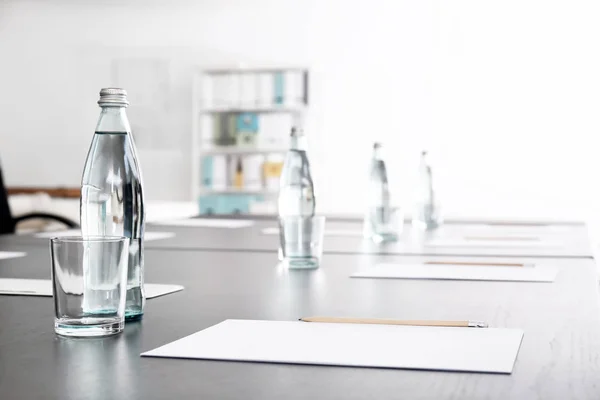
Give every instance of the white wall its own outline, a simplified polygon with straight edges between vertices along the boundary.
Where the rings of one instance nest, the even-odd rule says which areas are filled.
[[[319,57],[325,70],[322,133],[328,138],[321,151],[331,154],[321,172],[329,174],[324,199],[329,207],[350,208],[362,194],[355,178],[364,176],[364,165],[355,161],[374,137],[382,140],[393,153],[392,161],[399,195],[406,204],[411,196],[411,173],[416,168],[418,149],[426,145],[437,160],[438,181],[448,213],[467,215],[550,216],[559,217],[580,216],[599,208],[598,187],[599,174],[598,151],[600,96],[600,59],[596,43],[599,34],[600,3],[592,1],[371,1],[356,9],[331,6],[320,12],[321,22],[335,21],[336,32],[328,35]],[[332,151],[337,145],[338,155],[333,158]]]
[[[148,198],[156,200],[190,200],[190,168],[192,69],[193,65],[222,66],[244,62],[250,64],[306,64],[305,32],[293,22],[309,11],[295,1],[255,1],[251,4],[242,0],[139,2],[73,1],[10,1],[0,4],[0,130],[0,151],[7,185],[79,186],[83,166],[99,112],[96,102],[100,88],[113,85],[111,70],[113,60],[128,57],[144,59],[169,60],[171,70],[171,90],[166,94],[170,107],[165,119],[164,140],[158,143],[146,143],[140,139],[137,143],[144,175]],[[143,133],[133,132],[143,139]]]
[[[437,162],[438,180],[448,214],[463,215],[579,217],[597,208],[599,163],[596,155],[600,102],[600,59],[596,43],[600,33],[600,4],[595,1],[510,0],[499,2],[475,0],[436,1],[386,0],[327,1],[223,0],[152,2],[84,2],[72,1],[11,1],[0,4],[0,153],[8,185],[77,185],[98,112],[95,103],[99,87],[110,85],[110,59],[127,54],[142,58],[162,57],[171,60],[173,71],[168,137],[175,143],[167,149],[139,146],[150,199],[186,199],[189,195],[190,73],[191,64],[218,65],[240,61],[252,64],[306,64],[312,69],[311,114],[308,122],[319,209],[340,211],[359,211],[364,197],[363,183],[370,142],[382,139],[391,154],[391,172],[400,202],[410,204],[412,180],[420,148],[429,147]]]

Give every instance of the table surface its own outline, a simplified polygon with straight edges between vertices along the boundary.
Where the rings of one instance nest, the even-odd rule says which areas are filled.
[[[377,244],[358,235],[362,229],[362,221],[345,221],[335,220],[326,222],[326,232],[323,246],[325,254],[368,254],[399,255],[496,256],[515,257],[529,256],[550,257],[580,257],[587,258],[592,256],[587,229],[584,224],[537,226],[500,226],[457,223],[447,224],[433,232],[425,234],[406,225],[398,242]],[[262,251],[273,252],[279,247],[279,235],[265,235],[263,229],[277,227],[275,220],[256,220],[252,226],[244,228],[226,229],[162,226],[158,223],[149,225],[148,230],[172,231],[176,233],[176,237],[147,243],[148,248],[177,249],[188,249]],[[434,247],[426,246],[427,241],[434,239],[455,240],[466,236],[534,237],[544,241],[559,243],[561,247]],[[342,230],[356,233],[356,236],[328,235],[327,231]]]
[[[590,259],[529,259],[543,269],[549,262],[560,267],[555,283],[467,282],[463,281],[350,279],[348,274],[379,261],[416,262],[426,258],[390,256],[325,254],[321,269],[310,271],[289,271],[278,266],[275,253],[147,249],[146,254],[146,282],[184,284],[184,291],[148,301],[144,321],[127,324],[124,334],[105,339],[73,339],[57,337],[53,332],[53,307],[51,298],[0,295],[0,396],[3,400],[26,399],[229,399],[594,399],[600,398],[600,314],[595,263]],[[190,360],[142,358],[139,354],[213,325],[227,318],[282,320],[292,320],[309,315],[318,315],[415,319],[484,320],[494,327],[523,328],[525,335],[512,375],[464,373]],[[13,245],[11,250],[28,252],[26,257],[0,261],[0,278],[50,278],[49,256],[47,246]]]
[[[586,226],[582,224],[558,224],[545,226],[493,225],[466,223],[451,223],[432,233],[424,234],[406,225],[398,243],[376,244],[359,236],[339,236],[326,234],[323,245],[325,254],[361,254],[414,255],[520,257],[524,256],[582,258],[593,257]],[[146,248],[151,249],[250,251],[275,252],[279,246],[279,235],[267,235],[262,232],[264,228],[277,228],[276,220],[263,218],[255,220],[253,226],[233,229],[227,228],[183,227],[149,224],[146,231],[159,231],[174,232],[176,237],[146,242]],[[562,244],[560,247],[432,247],[423,245],[430,239],[459,239],[465,236],[507,236],[533,237]],[[48,239],[37,238],[31,235],[18,235],[16,236],[0,236],[0,246],[9,247],[13,245],[33,245],[37,246],[48,243]],[[362,228],[362,221],[334,219],[326,222],[326,230],[342,230],[360,233]]]

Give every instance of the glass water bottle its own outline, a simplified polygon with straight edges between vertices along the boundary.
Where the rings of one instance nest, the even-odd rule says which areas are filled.
[[[306,149],[306,138],[302,130],[295,127],[291,130],[290,141],[290,148],[286,155],[280,179],[280,186],[278,200],[278,213],[280,217],[312,217],[315,213],[315,203],[314,186],[311,174],[309,162]]]
[[[315,203],[314,186],[311,174],[307,151],[306,137],[301,129],[294,127],[291,132],[290,141],[290,147],[285,158],[280,178],[280,184],[278,200],[278,210],[280,229],[280,242],[285,242],[285,246],[280,246],[279,253],[280,261],[285,257],[302,258],[311,254],[313,231],[313,218],[315,214]],[[284,235],[283,232],[291,231],[290,235]]]
[[[144,273],[143,240],[145,216],[141,173],[130,127],[125,111],[128,104],[125,89],[108,88],[100,90],[100,98],[98,103],[102,109],[85,165],[82,181],[80,211],[82,235],[87,236],[124,236],[130,238],[127,278],[126,314],[126,320],[135,320],[142,317],[145,303],[144,286]],[[88,289],[93,290],[95,276],[101,276],[103,267],[101,260],[88,260]],[[87,292],[89,299],[87,307],[93,308],[93,295]]]
[[[435,191],[432,173],[432,169],[429,161],[427,151],[422,151],[421,158],[418,174],[417,188],[415,205],[413,213],[413,225],[423,230],[432,230],[438,228],[443,222],[438,196]]]
[[[377,242],[394,241],[398,239],[398,228],[399,222],[395,211],[391,206],[390,194],[386,164],[382,152],[382,147],[380,143],[374,143],[373,147],[369,173],[368,192],[368,204],[364,220],[364,236],[372,239]]]

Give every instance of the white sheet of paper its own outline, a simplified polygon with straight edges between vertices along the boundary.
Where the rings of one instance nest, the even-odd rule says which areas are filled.
[[[524,332],[518,329],[421,327],[411,326],[323,323],[311,323],[295,321],[273,321],[227,320],[209,328],[145,353],[141,356],[258,362],[367,367],[503,373],[511,373]]]
[[[381,263],[363,270],[356,272],[351,275],[352,278],[424,279],[439,280],[471,280],[494,281],[516,281],[539,282],[554,282],[559,269],[553,265],[549,265],[528,267],[486,266],[488,265],[474,266],[440,265],[416,264],[397,264]]]
[[[23,257],[27,254],[24,252],[16,252],[0,251],[0,259],[7,259]]]
[[[327,236],[341,236],[358,237],[362,237],[363,233],[359,230],[343,229],[326,229],[324,233],[326,237]],[[270,227],[268,228],[264,228],[261,232],[265,235],[279,235],[279,228],[275,227]]]
[[[39,296],[52,296],[52,284],[50,280],[32,279],[24,279],[0,278],[0,294],[20,295]],[[185,288],[180,285],[156,284],[145,284],[144,288],[145,290],[146,298],[149,299],[165,295],[183,290]]]
[[[499,248],[555,248],[562,247],[561,243],[546,241],[534,241],[512,240],[478,240],[454,239],[456,240],[448,239],[436,239],[424,242],[424,247],[456,247]]]
[[[49,238],[71,236],[81,236],[81,231],[78,229],[71,229],[67,230],[57,231],[41,232],[33,235],[38,238]],[[175,236],[175,232],[164,232],[152,231],[148,231],[144,233],[144,241],[150,241],[163,239],[170,238]]]
[[[252,220],[220,219],[211,219],[192,218],[188,219],[179,220],[163,221],[158,221],[154,223],[157,225],[177,226],[188,227],[197,227],[220,228],[240,228],[252,226],[255,222]]]
[[[471,232],[477,232],[481,234],[493,234],[505,236],[510,235],[520,236],[527,235],[546,235],[550,234],[552,235],[569,233],[573,231],[575,227],[569,226],[541,225],[504,225],[482,224],[475,224],[473,225],[464,225],[463,230]]]

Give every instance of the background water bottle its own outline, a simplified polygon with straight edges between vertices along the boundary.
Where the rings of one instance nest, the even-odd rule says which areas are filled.
[[[431,165],[430,165],[427,152],[423,151],[421,155],[421,159],[418,174],[417,188],[413,220],[413,225],[424,230],[431,230],[440,226],[443,222],[438,197],[435,192]]]
[[[397,239],[397,234],[394,230],[392,224],[392,215],[394,211],[391,206],[387,171],[382,152],[382,147],[380,143],[374,143],[373,148],[369,174],[368,197],[368,205],[365,216],[364,227],[364,232],[366,237],[372,238],[377,241],[385,241]]]
[[[143,240],[145,218],[141,174],[131,131],[125,110],[128,104],[125,90],[110,88],[101,90],[99,103],[101,111],[91,146],[87,158],[82,179],[81,200],[80,207],[82,235],[87,236],[124,236],[130,238],[126,306],[126,320],[140,319],[143,314],[145,299],[143,287],[144,277]],[[88,285],[93,289],[94,277],[102,274],[103,266],[95,260],[88,260]],[[93,308],[93,295],[86,306]]]
[[[314,187],[307,152],[306,137],[301,129],[294,127],[291,132],[290,141],[290,148],[286,155],[280,179],[280,186],[278,200],[278,209],[280,229],[280,241],[282,245],[279,250],[279,259],[303,259],[312,254],[313,232],[313,218],[315,214],[315,202]]]
[[[298,216],[307,217],[312,217],[315,213],[315,203],[314,186],[311,174],[309,162],[306,150],[306,137],[301,129],[294,127],[291,132],[290,139],[290,148],[286,155],[280,179],[280,185],[278,201],[278,213],[280,217]]]

